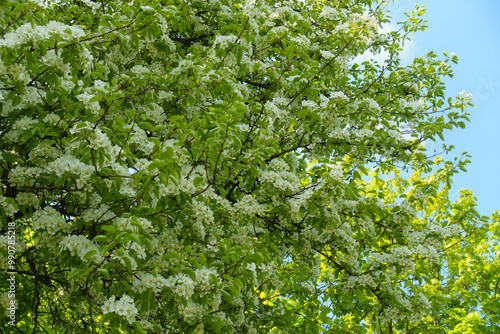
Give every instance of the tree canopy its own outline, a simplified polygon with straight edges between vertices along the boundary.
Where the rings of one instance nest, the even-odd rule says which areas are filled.
[[[453,54],[436,55],[433,51],[405,66],[399,56],[410,34],[425,29],[424,8],[416,6],[396,31],[384,32],[381,27],[391,21],[385,1],[321,0],[105,0],[7,0],[0,2],[0,213],[2,221],[0,236],[0,304],[5,314],[0,323],[13,333],[445,333],[498,333],[500,325],[500,264],[498,216],[481,217],[471,192],[463,189],[456,201],[449,198],[452,176],[468,164],[468,155],[449,159],[452,146],[444,146],[440,154],[426,151],[426,143],[443,138],[443,132],[466,124],[470,94],[447,98],[443,79],[454,76],[451,65],[459,59]],[[355,60],[365,52],[388,54],[385,62]],[[15,311],[8,311],[14,299]]]

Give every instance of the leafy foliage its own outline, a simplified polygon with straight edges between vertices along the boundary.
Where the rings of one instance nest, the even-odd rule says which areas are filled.
[[[0,4],[0,112],[2,256],[1,290],[9,291],[8,271],[15,271],[17,311],[14,327],[3,317],[4,325],[23,333],[180,333],[227,332],[264,333],[495,333],[499,325],[498,214],[490,220],[477,214],[474,196],[464,189],[454,203],[448,197],[453,174],[465,169],[468,155],[449,161],[427,154],[425,144],[467,121],[468,94],[446,99],[443,78],[454,75],[449,63],[458,61],[455,55],[430,53],[402,67],[399,55],[409,34],[424,29],[423,8],[417,6],[397,32],[381,33],[381,27],[390,20],[384,4],[373,1],[273,1],[193,0],[25,1],[6,0]],[[389,54],[384,63],[369,61],[358,64],[355,57],[366,52]],[[9,261],[7,252],[11,230],[15,230],[15,266]],[[7,312],[9,297],[5,291],[0,300]],[[453,148],[444,146],[444,156]]]

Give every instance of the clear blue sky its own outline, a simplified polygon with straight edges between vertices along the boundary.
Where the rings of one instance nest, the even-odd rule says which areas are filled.
[[[453,67],[455,72],[454,78],[446,81],[448,97],[462,91],[473,94],[474,109],[470,107],[471,121],[464,130],[456,129],[445,134],[445,143],[455,145],[455,155],[459,155],[466,150],[472,157],[472,162],[468,167],[468,172],[455,175],[452,192],[455,194],[461,188],[471,189],[478,200],[478,208],[481,214],[488,215],[500,209],[500,7],[500,0],[477,0],[473,1],[459,0],[427,0],[421,1],[397,0],[389,8],[395,21],[401,21],[404,17],[403,13],[411,11],[416,3],[425,5],[427,12],[424,17],[428,26],[426,31],[414,34],[405,56],[414,58],[422,56],[431,50],[441,56],[442,52],[455,53],[459,58],[459,63]]]

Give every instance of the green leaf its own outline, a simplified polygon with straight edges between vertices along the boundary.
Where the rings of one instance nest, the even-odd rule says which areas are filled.
[[[12,153],[8,152],[2,152],[2,156],[3,160],[8,161],[6,162],[12,163],[16,161],[16,158]]]
[[[127,271],[130,271],[132,267],[132,264],[130,258],[126,256],[124,256],[120,258],[125,262],[125,264]]]
[[[193,281],[196,281],[196,275],[193,269],[189,268],[186,268],[182,270],[183,273],[188,275]]]
[[[153,161],[147,168],[148,171],[152,171],[156,169],[164,166],[164,162],[161,160],[153,160]]]
[[[194,187],[196,187],[196,188],[201,185],[201,184],[204,180],[204,178],[202,177],[196,177],[193,182]]]
[[[99,235],[95,236],[92,240],[95,242],[101,242],[108,241],[109,237],[104,235]]]
[[[135,233],[130,233],[129,235],[130,239],[131,239],[137,243],[137,244],[142,245],[142,241],[139,235]]]
[[[205,256],[201,253],[198,254],[199,260],[205,267],[209,267],[208,266]]]
[[[110,276],[108,270],[107,270],[103,268],[98,268],[96,271],[96,273],[103,275],[105,278],[109,279]]]
[[[110,233],[114,233],[116,230],[116,226],[112,225],[105,225],[101,226],[101,229]]]
[[[94,249],[89,251],[85,254],[85,259],[90,260],[93,256],[93,255],[97,254],[97,250]]]

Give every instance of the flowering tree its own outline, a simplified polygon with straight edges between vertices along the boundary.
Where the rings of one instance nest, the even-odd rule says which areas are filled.
[[[389,20],[384,4],[376,1],[332,1],[135,0],[129,3],[119,0],[5,0],[0,5],[0,185],[2,293],[3,324],[18,333],[198,333],[208,332],[289,333],[410,333],[455,330],[478,322],[484,332],[499,321],[481,310],[473,320],[464,320],[478,304],[459,305],[467,284],[462,265],[479,244],[485,252],[476,255],[486,265],[495,242],[488,243],[486,220],[477,213],[473,196],[464,190],[455,204],[447,199],[452,175],[467,164],[466,157],[449,161],[428,155],[423,144],[464,123],[469,95],[445,99],[442,78],[453,75],[449,63],[458,61],[456,55],[435,56],[432,52],[403,68],[398,56],[408,35],[424,28],[420,7],[407,17],[400,30],[382,34],[380,27]],[[372,61],[357,64],[352,59],[366,52],[389,54],[383,65]],[[497,293],[498,274],[492,274],[488,298]]]

